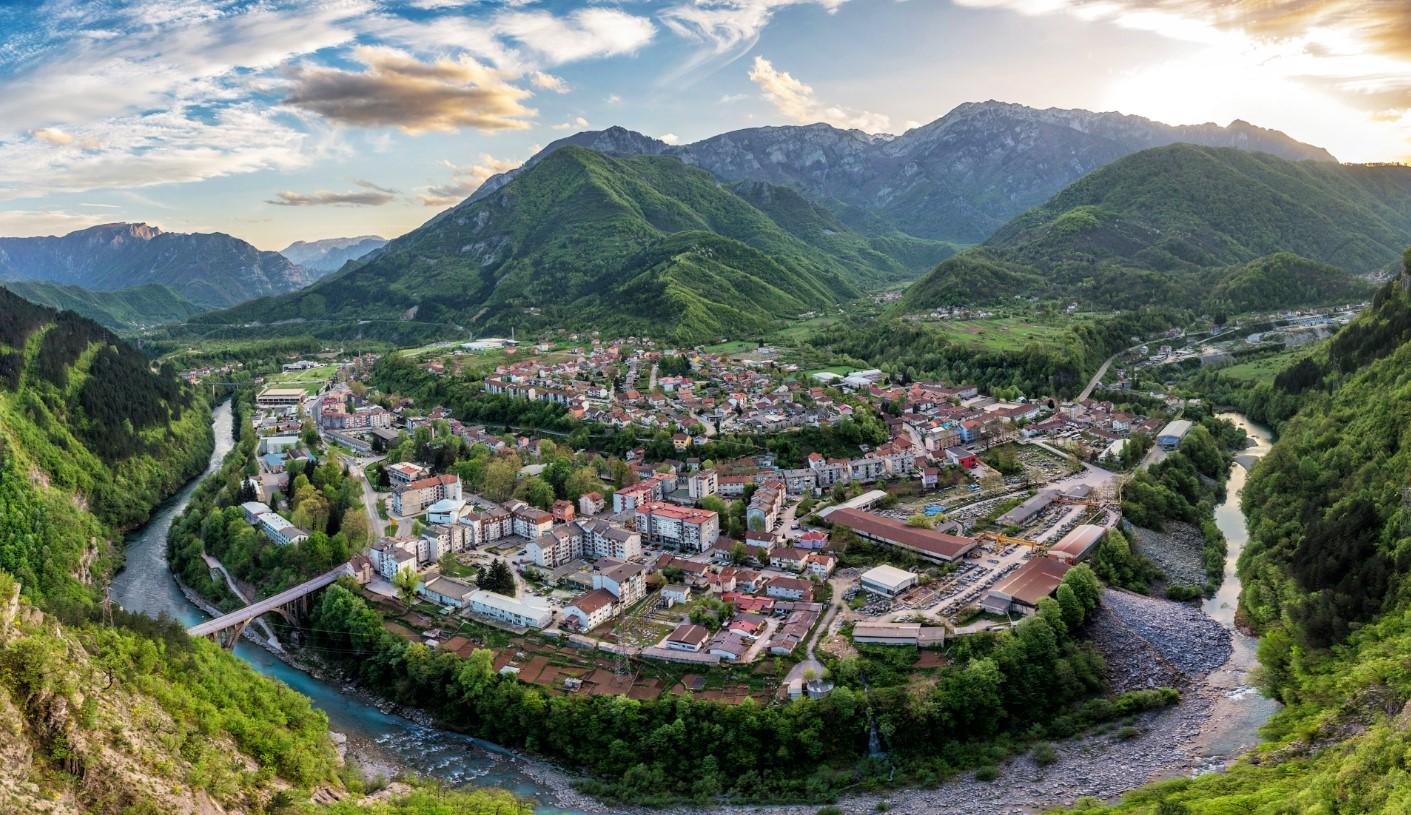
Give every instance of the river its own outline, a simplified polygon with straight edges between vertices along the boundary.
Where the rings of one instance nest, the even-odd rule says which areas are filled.
[[[465,736],[420,725],[404,717],[383,712],[329,684],[287,664],[243,639],[234,652],[259,672],[279,680],[303,694],[328,715],[330,729],[347,735],[350,756],[370,771],[388,775],[408,771],[456,786],[492,786],[506,789],[539,803],[538,812],[568,812],[560,808],[542,806],[553,797],[549,789],[525,773],[525,761]],[[162,504],[145,526],[127,536],[125,568],[112,581],[108,594],[122,608],[156,617],[164,614],[190,626],[208,617],[185,597],[168,568],[167,535],[172,522],[184,511],[198,483],[218,469],[226,454],[233,448],[233,416],[228,400],[212,410],[216,444],[206,471]]]
[[[1211,719],[1198,742],[1195,754],[1198,772],[1217,769],[1260,743],[1258,730],[1279,707],[1278,703],[1261,695],[1250,683],[1249,673],[1257,664],[1257,640],[1241,632],[1236,625],[1235,615],[1242,586],[1237,570],[1237,563],[1249,537],[1240,501],[1248,476],[1248,468],[1270,451],[1273,439],[1269,430],[1236,412],[1219,415],[1243,430],[1252,442],[1231,466],[1224,500],[1214,511],[1215,522],[1227,541],[1223,581],[1215,595],[1203,602],[1203,611],[1231,630],[1233,651],[1227,663],[1207,678],[1208,684],[1224,694],[1211,711]]]

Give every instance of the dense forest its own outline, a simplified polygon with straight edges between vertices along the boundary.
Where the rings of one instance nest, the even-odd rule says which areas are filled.
[[[1034,739],[1068,737],[1085,726],[1173,702],[1173,690],[1142,691],[1105,699],[1100,658],[1077,634],[1099,601],[1102,585],[1087,567],[1071,569],[1056,597],[1042,601],[1040,613],[1008,632],[964,638],[935,682],[920,689],[905,683],[878,688],[875,674],[869,701],[891,760],[867,757],[867,699],[856,659],[834,663],[838,688],[824,700],[762,707],[750,700],[732,704],[696,700],[689,694],[640,701],[621,696],[553,695],[492,670],[492,651],[478,650],[467,659],[406,641],[383,627],[381,617],[350,589],[338,586],[323,593],[311,629],[316,645],[364,684],[401,702],[429,709],[447,724],[482,738],[563,761],[592,775],[586,789],[607,799],[662,804],[680,800],[711,801],[827,800],[845,787],[934,782],[961,769],[990,763]]]
[[[0,568],[19,578],[30,600],[74,611],[93,605],[99,597],[97,589],[116,564],[115,535],[146,520],[152,507],[203,466],[212,444],[208,412],[199,392],[184,387],[168,370],[153,371],[144,357],[100,326],[76,315],[30,304],[0,289],[0,362],[4,367],[4,381],[0,383],[0,543]]]

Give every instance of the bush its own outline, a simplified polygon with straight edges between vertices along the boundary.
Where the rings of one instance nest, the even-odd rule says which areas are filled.
[[[818,809],[816,815],[844,815],[840,807],[835,805],[828,805]]]
[[[1165,595],[1168,599],[1179,602],[1184,602],[1196,599],[1202,597],[1204,593],[1203,588],[1186,584],[1173,584],[1166,587]]]
[[[1057,761],[1058,757],[1057,751],[1053,744],[1045,742],[1034,747],[1030,757],[1040,766],[1047,766],[1052,764]]]
[[[986,765],[976,770],[974,774],[975,780],[987,782],[991,782],[997,780],[999,776],[999,770],[997,766],[993,765]]]

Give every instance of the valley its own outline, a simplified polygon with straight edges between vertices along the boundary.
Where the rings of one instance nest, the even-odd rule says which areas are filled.
[[[341,62],[261,73],[262,93],[288,93],[262,129],[319,126],[317,157],[252,159],[179,184],[229,184],[232,217],[260,246],[163,207],[183,229],[34,210],[8,219],[66,228],[0,239],[0,715],[0,812],[120,815],[436,815],[761,812],[795,815],[1070,811],[1173,815],[1394,812],[1405,805],[1407,582],[1405,360],[1411,350],[1411,167],[1339,161],[1329,150],[1247,122],[1172,125],[1119,113],[971,101],[892,136],[866,111],[815,105],[813,88],[756,56],[748,80],[799,123],[686,130],[593,129],[575,112],[512,161],[486,153],[468,164],[396,154],[405,139],[444,146],[465,128],[513,131],[573,92],[557,74],[462,54],[426,62],[368,37]],[[541,36],[551,9],[502,10],[484,36],[506,45]],[[447,90],[460,93],[435,119],[358,132],[388,109]],[[103,143],[53,127],[29,130],[24,142],[96,162]],[[601,33],[628,10],[586,8],[558,44]],[[156,199],[127,190],[72,205],[127,213]],[[252,109],[231,104],[190,114],[225,131]],[[241,210],[242,184],[281,182]],[[336,100],[358,64],[356,111]],[[479,105],[501,108],[475,125],[461,118]]]

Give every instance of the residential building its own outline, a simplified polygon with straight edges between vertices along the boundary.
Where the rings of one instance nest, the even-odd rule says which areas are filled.
[[[646,593],[645,570],[640,564],[620,561],[604,557],[594,563],[592,580],[594,589],[606,590],[625,606],[629,606],[643,599]]]
[[[415,480],[393,490],[392,507],[394,514],[401,516],[420,514],[436,502],[447,499],[457,500],[461,498],[461,483],[458,476],[448,474]]]
[[[765,588],[766,595],[780,599],[812,602],[813,588],[811,581],[798,578],[777,577],[770,579]]]
[[[653,544],[666,546],[689,552],[702,552],[709,548],[719,535],[719,519],[716,512],[707,510],[683,508],[664,503],[647,503],[637,507],[635,513],[636,528],[643,539]]]
[[[583,516],[590,516],[598,514],[604,511],[606,504],[603,497],[600,493],[595,491],[580,496],[578,500],[578,515]]]
[[[617,598],[605,588],[596,588],[575,598],[565,609],[562,616],[563,622],[567,625],[583,632],[587,632],[597,628],[613,618],[614,610],[618,603]]]
[[[627,560],[641,555],[641,537],[639,533],[603,519],[584,519],[554,527],[533,539],[526,548],[526,556],[537,566],[553,569],[576,559],[614,558],[618,560]]]
[[[719,490],[718,474],[712,469],[705,469],[691,473],[687,478],[688,497],[697,501],[708,496],[716,495]]]

